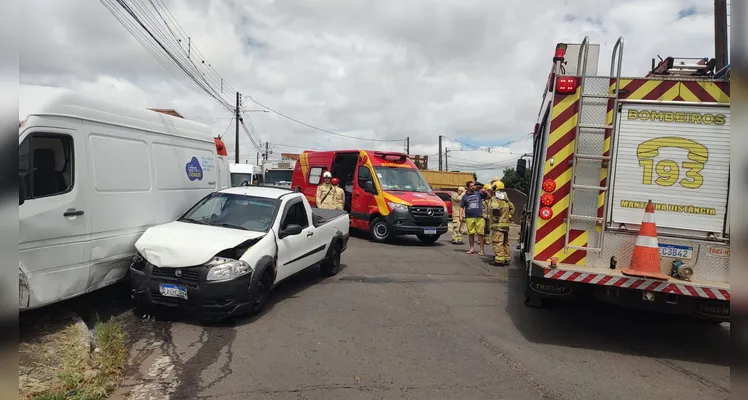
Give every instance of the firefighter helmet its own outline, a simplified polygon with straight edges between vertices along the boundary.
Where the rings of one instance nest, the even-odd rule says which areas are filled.
[[[502,181],[498,180],[499,181],[494,182],[493,186],[493,190],[495,191],[504,190],[505,187]]]

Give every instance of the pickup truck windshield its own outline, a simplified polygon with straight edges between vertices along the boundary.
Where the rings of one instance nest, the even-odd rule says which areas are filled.
[[[224,193],[213,193],[199,202],[177,220],[181,222],[193,223],[259,232],[267,232],[271,227],[277,212],[280,202],[279,200],[243,195]]]
[[[426,193],[431,192],[431,189],[417,170],[410,168],[384,167],[376,167],[374,168],[382,190],[387,191],[396,191],[419,192]]]

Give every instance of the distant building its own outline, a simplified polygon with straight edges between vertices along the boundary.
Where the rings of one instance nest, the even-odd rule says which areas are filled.
[[[295,153],[281,153],[281,159],[284,160],[291,160],[295,161],[298,160],[299,156],[299,154]]]
[[[184,116],[180,114],[180,113],[173,109],[163,109],[149,108],[149,110],[165,114],[184,119]]]

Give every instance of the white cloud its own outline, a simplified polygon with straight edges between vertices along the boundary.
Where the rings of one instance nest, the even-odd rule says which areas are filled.
[[[714,55],[712,2],[704,0],[577,0],[573,1],[407,0],[358,1],[350,0],[218,1],[164,1],[198,50],[230,86],[278,110],[313,125],[348,135],[382,139],[410,138],[411,154],[436,154],[438,135],[497,146],[532,131],[556,42],[578,42],[588,34],[592,43],[601,43],[600,71],[608,71],[612,47],[619,35],[625,38],[624,75],[643,76],[655,55],[697,57]],[[21,83],[62,86],[145,107],[174,108],[185,115],[210,124],[217,135],[226,131],[231,115],[214,102],[190,91],[159,64],[99,2],[82,1],[27,0],[23,2],[24,29],[21,62]],[[403,149],[403,142],[370,142],[345,139],[318,132],[270,113],[251,113],[258,137],[273,144],[275,153],[299,150],[280,144],[303,147]],[[485,152],[455,152],[449,166],[467,170],[482,162],[496,166],[532,149],[529,139],[512,144],[508,149]],[[243,159],[255,160],[255,152],[242,132]],[[150,7],[150,1],[132,0],[133,7]],[[679,20],[679,11],[692,8],[694,14]],[[493,170],[478,173],[483,180],[500,172]],[[151,12],[149,22],[163,24],[157,14]],[[229,148],[233,148],[233,134],[225,138]],[[453,142],[446,147],[460,150]]]

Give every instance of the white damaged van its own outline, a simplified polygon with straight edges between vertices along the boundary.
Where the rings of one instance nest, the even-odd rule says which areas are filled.
[[[36,308],[80,295],[124,279],[135,251],[134,243],[147,228],[174,220],[200,199],[213,192],[230,186],[228,162],[224,145],[213,136],[208,126],[146,109],[123,105],[64,89],[22,85],[20,89],[19,166],[19,307],[21,311]]]

